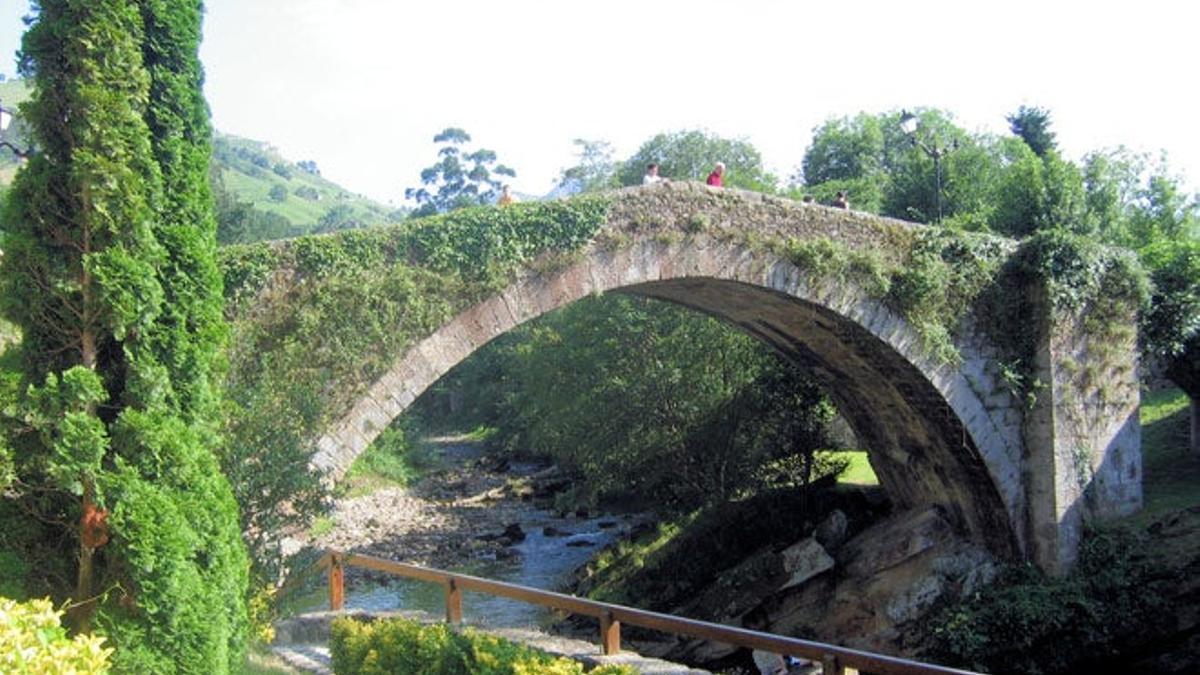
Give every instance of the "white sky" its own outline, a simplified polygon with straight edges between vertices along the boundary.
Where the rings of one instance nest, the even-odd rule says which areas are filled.
[[[750,140],[762,151],[769,169],[784,178],[799,164],[813,127],[830,117],[918,106],[947,108],[969,130],[1007,131],[1004,116],[1023,104],[1050,108],[1060,146],[1072,160],[1093,149],[1124,144],[1143,151],[1169,150],[1171,166],[1194,186],[1200,178],[1200,135],[1197,131],[1197,36],[1200,2],[1158,0],[1117,3],[1104,0],[904,1],[641,0],[571,1],[208,0],[202,56],[207,70],[206,92],[218,130],[270,142],[291,160],[315,159],[325,176],[354,191],[400,205],[405,186],[417,185],[419,170],[436,160],[432,136],[446,126],[460,126],[517,172],[516,191],[539,194],[549,191],[561,169],[574,163],[572,138],[608,139],[622,159],[657,132],[697,128]],[[0,71],[10,75],[26,0],[1,0]]]

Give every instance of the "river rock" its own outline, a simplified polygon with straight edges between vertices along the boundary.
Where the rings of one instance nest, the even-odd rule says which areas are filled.
[[[773,633],[807,638],[893,654],[903,626],[922,619],[935,603],[976,590],[996,575],[996,563],[984,547],[963,539],[938,506],[928,506],[894,514],[848,540],[833,554],[813,534],[778,552],[763,549],[747,557],[675,612],[687,615],[712,617],[716,622],[748,625]],[[706,661],[722,658],[734,651],[720,644],[684,639],[663,653],[666,658]],[[826,534],[835,542],[839,525],[832,521]]]
[[[813,535],[815,539],[825,550],[834,551],[845,541],[848,533],[848,520],[846,514],[839,509],[835,509],[818,525]]]
[[[614,528],[618,526],[618,522],[610,520],[605,520],[597,523],[597,527],[601,529],[609,529]]]
[[[588,547],[593,546],[596,544],[589,539],[583,538],[574,538],[566,541],[564,545],[571,547]]]
[[[502,536],[503,538],[508,540],[512,543],[523,542],[526,538],[526,534],[521,527],[519,523],[513,523],[506,526]]]
[[[569,532],[564,531],[552,526],[547,526],[543,528],[543,535],[547,537],[560,537],[565,536],[569,534]]]
[[[784,590],[800,585],[813,577],[834,567],[835,561],[818,541],[814,535],[790,546],[781,553],[784,571],[788,574],[788,578],[778,590]]]

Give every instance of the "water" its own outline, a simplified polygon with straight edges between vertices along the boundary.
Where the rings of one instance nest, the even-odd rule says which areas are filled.
[[[564,519],[539,510],[531,512],[520,524],[527,539],[511,548],[518,554],[512,558],[501,560],[476,560],[450,571],[547,590],[557,590],[573,571],[584,564],[598,551],[628,529],[637,520],[610,516],[582,519]],[[396,577],[386,582],[359,581],[347,587],[345,602],[347,608],[375,611],[420,610],[439,616],[445,614],[444,593],[441,585]],[[530,628],[543,626],[553,620],[551,610],[514,600],[469,591],[463,593],[463,618],[469,624],[500,628]],[[551,537],[543,535],[544,527],[552,527],[570,534]],[[592,546],[571,546],[567,543],[589,541]],[[600,523],[616,523],[615,527],[601,528]]]

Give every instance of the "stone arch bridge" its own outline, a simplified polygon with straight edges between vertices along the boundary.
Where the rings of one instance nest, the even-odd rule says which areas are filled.
[[[958,359],[939,358],[911,320],[866,285],[844,275],[820,275],[770,242],[834,242],[825,255],[866,253],[902,266],[923,226],[756,194],[681,183],[621,190],[612,197],[604,224],[594,238],[562,263],[524,271],[507,288],[469,308],[394,358],[384,375],[364,386],[355,403],[319,439],[313,463],[338,477],[387,425],[443,374],[486,343],[518,325],[590,294],[618,291],[677,303],[730,322],[813,371],[865,446],[882,485],[898,507],[940,504],[965,534],[1003,557],[1031,560],[1050,572],[1064,570],[1073,562],[1083,521],[1134,512],[1141,506],[1141,463],[1134,316],[1124,316],[1130,328],[1102,364],[1092,357],[1097,347],[1078,316],[1056,317],[1050,309],[1037,310],[1036,380],[1043,384],[1032,404],[1014,395],[1006,383],[1003,351],[978,308],[968,312],[952,333]],[[1016,247],[1014,242],[999,241],[1007,256]],[[808,266],[821,266],[820,249]],[[1075,375],[1089,369],[1087,380]]]

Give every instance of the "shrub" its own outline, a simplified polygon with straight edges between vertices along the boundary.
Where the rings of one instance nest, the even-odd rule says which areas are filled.
[[[335,620],[331,630],[331,648],[334,672],[340,675],[372,675],[390,673],[406,673],[414,675],[457,675],[463,673],[486,675],[582,675],[584,669],[580,663],[501,638],[492,636],[470,629],[456,631],[446,624],[425,625],[415,621],[403,619],[380,620],[368,623],[346,617]],[[606,665],[589,672],[601,675],[633,675],[636,671],[627,666]]]
[[[1147,543],[1126,531],[1091,532],[1081,545],[1077,569],[1065,578],[1047,578],[1030,566],[1013,567],[996,583],[970,598],[941,609],[930,624],[930,641],[925,654],[938,662],[989,672],[1055,673],[1110,672],[1115,658],[1130,651],[1127,644],[1131,639],[1146,642],[1169,631],[1174,618],[1169,609],[1167,585],[1174,582],[1158,578],[1143,552]]]
[[[0,672],[10,675],[102,674],[109,671],[108,657],[114,650],[103,646],[104,638],[96,635],[77,635],[72,639],[67,637],[65,630],[60,623],[62,612],[54,609],[48,598],[21,603],[0,596]]]

